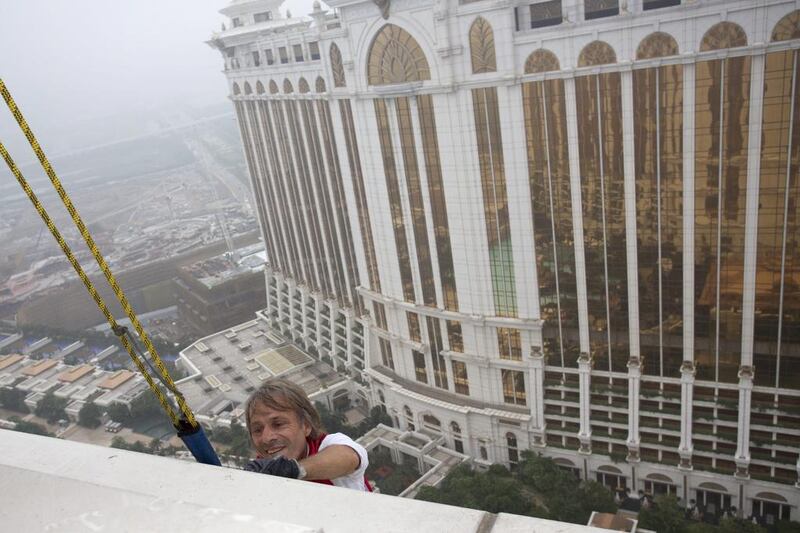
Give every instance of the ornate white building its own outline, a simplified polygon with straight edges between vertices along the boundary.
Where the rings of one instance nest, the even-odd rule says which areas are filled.
[[[800,1],[558,0],[532,2],[501,0],[329,0],[333,13],[315,7],[310,20],[280,17],[278,0],[236,0],[222,10],[232,23],[209,42],[221,51],[240,125],[268,255],[266,320],[300,345],[360,377],[401,428],[444,435],[449,446],[482,462],[514,464],[524,448],[541,451],[584,478],[655,493],[671,492],[716,514],[729,505],[773,518],[800,518],[800,187],[799,79]]]

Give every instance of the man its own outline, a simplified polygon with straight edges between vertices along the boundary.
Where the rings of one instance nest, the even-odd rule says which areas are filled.
[[[245,470],[272,475],[312,481],[320,483],[366,491],[372,490],[365,477],[368,459],[366,450],[344,434],[338,433],[328,435],[322,432],[319,414],[301,388],[288,380],[275,378],[266,381],[249,397],[245,405],[246,424],[253,446],[257,452],[257,458],[246,465]]]

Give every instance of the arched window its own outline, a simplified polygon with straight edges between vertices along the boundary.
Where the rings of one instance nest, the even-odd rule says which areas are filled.
[[[334,83],[334,87],[346,87],[346,81],[343,63],[341,53],[337,45],[332,43],[329,52]]]
[[[257,81],[256,86],[256,93],[259,94],[263,94],[265,93],[265,89],[263,84],[261,81]]]
[[[378,393],[379,401],[381,404],[385,404],[385,397],[383,391],[380,391],[379,389]]]
[[[417,42],[407,31],[393,24],[386,24],[378,32],[373,40],[368,54],[367,71],[367,77],[369,85],[383,85],[428,80],[430,79],[430,70],[424,53]]]
[[[538,49],[531,53],[528,57],[525,63],[524,70],[525,74],[537,73],[560,70],[560,64],[558,59],[553,52],[545,49]]]
[[[403,410],[406,421],[407,429],[410,431],[415,431],[415,425],[413,421],[413,414],[411,410],[408,406],[403,406]]]
[[[775,42],[800,38],[800,10],[796,10],[783,17],[775,26],[771,35],[771,40]]]
[[[652,496],[658,496],[668,494],[677,495],[677,488],[672,479],[665,475],[657,473],[653,473],[648,475],[644,481],[644,491]]]
[[[427,429],[436,432],[441,432],[441,422],[435,416],[426,413],[423,417],[423,426]]]
[[[234,95],[238,95],[241,93],[240,88],[238,84],[234,82],[232,89],[233,96]]]
[[[298,82],[298,89],[301,94],[305,94],[310,92],[310,88],[308,82],[304,79],[306,78],[301,77]]]
[[[612,47],[607,43],[603,41],[593,41],[585,46],[580,53],[578,60],[578,67],[585,67],[599,65],[616,63],[616,56]]]
[[[249,82],[245,82],[244,85],[244,93],[245,95],[249,95],[252,94],[252,88]]]
[[[326,91],[326,86],[325,82],[322,77],[317,77],[315,84],[315,89],[317,93],[325,93]]]
[[[709,29],[705,34],[701,42],[700,49],[701,52],[728,48],[747,46],[747,39],[746,34],[742,27],[734,23],[728,22],[720,22]]]
[[[280,91],[279,90],[277,83],[273,80],[272,79],[269,83],[269,90],[270,94],[276,94]]]
[[[636,58],[640,60],[645,59],[678,55],[679,51],[677,41],[670,35],[663,32],[654,32],[643,39],[640,43],[637,49]]]
[[[469,32],[469,37],[471,56],[472,72],[476,74],[481,73],[495,72],[497,70],[496,63],[495,43],[491,26],[483,17],[478,17],[471,26]]]
[[[284,94],[289,94],[293,92],[293,87],[291,82],[287,79],[285,79],[283,83],[283,90]]]
[[[519,458],[518,445],[516,435],[509,431],[506,435],[506,439],[508,451],[509,464],[513,469],[519,462]]]

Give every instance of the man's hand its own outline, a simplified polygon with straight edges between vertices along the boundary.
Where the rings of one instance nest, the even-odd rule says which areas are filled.
[[[261,458],[250,461],[244,468],[244,470],[282,477],[297,479],[300,477],[301,470],[297,461],[280,456],[273,459]]]

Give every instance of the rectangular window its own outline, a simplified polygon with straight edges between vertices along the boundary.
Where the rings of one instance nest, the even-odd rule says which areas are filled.
[[[427,375],[425,358],[423,353],[413,350],[412,353],[414,365],[416,381],[427,384]]]
[[[409,338],[416,342],[421,342],[419,317],[416,313],[407,312],[407,319],[409,331]]]
[[[258,51],[254,51],[251,53],[252,55],[253,66],[257,67],[260,66],[260,54]]]
[[[454,385],[456,393],[465,395],[469,395],[469,381],[467,373],[467,368],[465,363],[460,361],[452,361],[452,366]]]
[[[589,20],[619,15],[619,4],[618,0],[585,0],[584,4],[585,12],[585,20]]]
[[[255,23],[265,22],[271,20],[272,20],[272,16],[271,12],[267,11],[268,12],[263,12],[254,14],[254,19]]]
[[[304,60],[302,46],[301,44],[295,44],[294,46],[293,44],[293,49],[294,57],[296,62],[303,62]]]
[[[456,321],[447,320],[446,323],[450,351],[463,353],[464,349],[463,344],[463,336],[460,323]]]
[[[242,22],[240,18],[236,17],[232,19],[232,23],[234,28],[243,26],[242,25]]]
[[[273,65],[275,62],[274,54],[272,49],[266,49],[265,51],[264,49],[265,60],[267,65]]]
[[[526,396],[524,380],[524,373],[521,371],[502,369],[501,373],[504,401],[506,404],[526,405]]]
[[[681,0],[643,0],[643,10],[650,10],[679,5],[681,4]]]
[[[520,332],[517,330],[509,328],[498,328],[497,333],[499,348],[499,354],[501,359],[521,361],[522,357]]]
[[[392,351],[390,342],[386,339],[380,337],[379,342],[381,351],[382,361],[383,365],[387,367],[392,370],[394,370],[393,359]]]
[[[530,28],[537,28],[561,24],[563,20],[562,9],[562,4],[561,0],[552,0],[544,2],[529,5],[531,21]]]
[[[442,337],[438,318],[426,317],[426,321],[428,330],[428,335],[431,354],[435,385],[439,388],[448,389],[447,368],[446,370],[445,361],[441,354],[443,348]]]
[[[285,64],[289,62],[287,51],[286,47],[279,47],[278,51],[279,53],[280,62],[281,64]]]
[[[309,52],[311,60],[319,60],[320,58],[320,54],[318,42],[311,42],[308,44]]]

